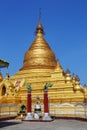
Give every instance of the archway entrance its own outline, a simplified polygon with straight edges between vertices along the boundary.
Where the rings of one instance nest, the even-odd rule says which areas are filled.
[[[6,93],[6,87],[4,85],[2,88],[2,95],[3,97]]]

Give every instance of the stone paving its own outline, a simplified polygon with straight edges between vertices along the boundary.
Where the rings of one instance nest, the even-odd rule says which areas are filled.
[[[23,122],[19,120],[14,120],[0,121],[0,130],[87,130],[87,122],[75,120],[70,120],[59,119],[55,120],[51,122]]]

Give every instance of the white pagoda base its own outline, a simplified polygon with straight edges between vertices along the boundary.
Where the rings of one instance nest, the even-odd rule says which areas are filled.
[[[52,119],[49,115],[49,113],[44,113],[44,117],[43,115],[42,120],[52,120]]]
[[[34,120],[34,119],[31,113],[27,113],[26,118],[25,116],[25,120]]]

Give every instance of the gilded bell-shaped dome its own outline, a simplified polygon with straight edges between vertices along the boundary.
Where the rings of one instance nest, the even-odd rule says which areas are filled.
[[[40,68],[45,69],[43,68],[48,69],[55,68],[57,64],[57,59],[56,61],[55,55],[48,44],[44,38],[44,30],[42,25],[39,21],[38,27],[37,25],[36,30],[35,34],[36,32],[36,37],[34,41],[31,45],[27,52],[25,54],[24,59],[24,63],[22,68],[21,69],[21,70],[30,69],[36,69]]]

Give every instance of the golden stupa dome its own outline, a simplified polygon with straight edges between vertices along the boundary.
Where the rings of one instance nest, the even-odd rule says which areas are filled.
[[[24,63],[22,68],[21,69],[21,70],[30,69],[36,69],[41,68],[45,69],[44,68],[48,69],[55,68],[57,64],[57,59],[56,61],[55,55],[48,44],[44,38],[44,30],[42,25],[39,21],[37,28],[36,26],[36,30],[35,34],[36,32],[36,37],[34,41],[31,45],[27,52],[25,54],[24,59]]]

